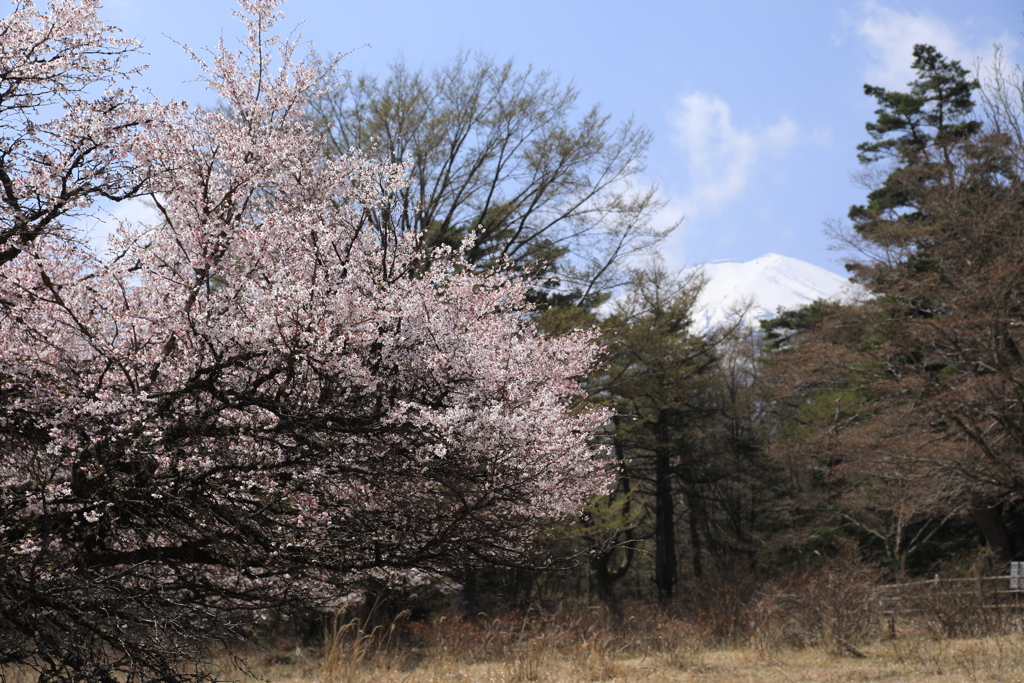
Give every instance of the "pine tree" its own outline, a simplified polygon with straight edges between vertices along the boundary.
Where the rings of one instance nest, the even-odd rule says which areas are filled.
[[[918,75],[910,85],[910,92],[889,91],[879,86],[864,85],[864,93],[878,101],[877,120],[865,125],[872,139],[857,146],[860,163],[871,166],[888,162],[892,167],[883,183],[868,194],[868,204],[852,206],[849,215],[858,233],[873,241],[885,241],[887,232],[882,227],[900,218],[912,220],[922,218],[921,191],[934,183],[955,182],[956,148],[981,130],[981,122],[972,118],[974,106],[971,93],[980,86],[958,62],[946,59],[932,46],[919,44],[914,47],[914,68]]]

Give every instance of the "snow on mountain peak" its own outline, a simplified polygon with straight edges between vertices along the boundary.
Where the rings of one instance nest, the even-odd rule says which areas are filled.
[[[863,288],[828,270],[801,260],[773,253],[745,262],[727,260],[710,262],[700,266],[707,278],[707,283],[697,302],[694,327],[703,332],[718,327],[732,318],[737,308],[749,303],[751,307],[744,319],[750,325],[759,320],[775,317],[779,308],[793,309],[823,299],[850,302],[867,296]]]

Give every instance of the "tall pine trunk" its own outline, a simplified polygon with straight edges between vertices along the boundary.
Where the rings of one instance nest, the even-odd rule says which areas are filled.
[[[672,597],[677,571],[677,563],[675,539],[674,509],[670,447],[667,442],[667,422],[662,418],[657,426],[658,434],[658,442],[655,454],[655,580],[659,602],[665,602]]]

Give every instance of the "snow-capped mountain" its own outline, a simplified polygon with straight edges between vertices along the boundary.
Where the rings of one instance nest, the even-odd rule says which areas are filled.
[[[767,254],[747,262],[726,260],[707,263],[701,266],[708,281],[697,303],[694,327],[702,331],[712,329],[727,321],[738,307],[751,303],[750,309],[745,317],[748,323],[756,324],[758,320],[774,317],[779,307],[791,309],[822,299],[850,302],[866,296],[865,289],[841,276],[805,261],[776,254]]]

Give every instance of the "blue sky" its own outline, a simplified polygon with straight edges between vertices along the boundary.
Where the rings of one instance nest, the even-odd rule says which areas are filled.
[[[655,133],[644,181],[658,184],[669,205],[661,219],[667,224],[682,215],[685,221],[664,247],[667,258],[676,267],[723,259],[750,260],[770,251],[796,257],[842,273],[842,255],[829,249],[823,221],[844,218],[850,205],[861,201],[866,193],[850,179],[859,170],[854,147],[866,138],[864,123],[873,118],[874,103],[862,94],[864,82],[899,90],[913,77],[909,67],[913,43],[928,42],[970,67],[999,43],[1014,62],[1024,62],[1022,5],[1008,0],[945,0],[728,2],[639,0],[633,2],[536,0],[496,3],[474,1],[341,3],[318,0],[289,0],[281,30],[297,29],[321,53],[353,52],[341,62],[344,69],[382,73],[395,58],[428,68],[442,64],[462,48],[546,70],[579,88],[582,107],[599,102],[617,121],[632,116]],[[143,82],[159,99],[184,99],[206,105],[214,104],[197,83],[183,83],[197,72],[174,40],[196,48],[238,35],[234,0],[108,0],[101,13],[105,20],[142,41],[151,67]]]

